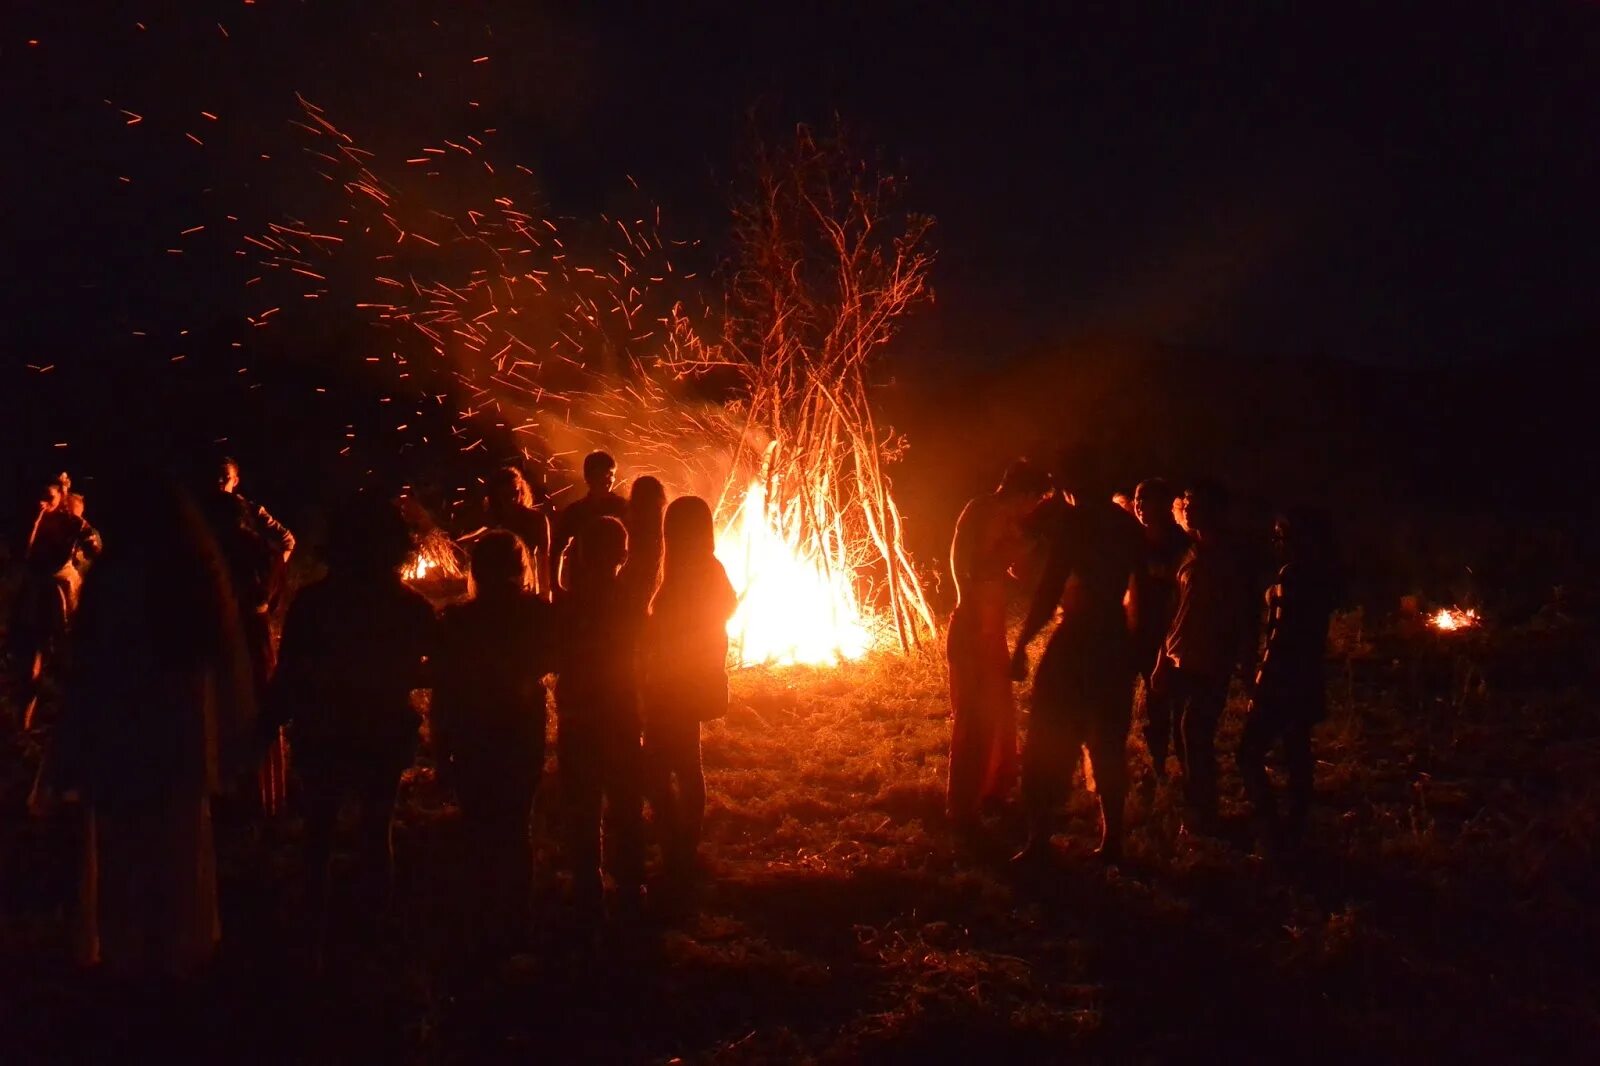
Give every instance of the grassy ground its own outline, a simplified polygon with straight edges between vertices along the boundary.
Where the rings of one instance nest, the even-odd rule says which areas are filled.
[[[1333,714],[1318,736],[1318,804],[1310,848],[1292,865],[1254,857],[1243,837],[1179,842],[1170,794],[1135,790],[1128,861],[1108,870],[1081,856],[1092,837],[1091,806],[1080,790],[1061,818],[1061,860],[1045,874],[1019,878],[1004,861],[1021,834],[1014,812],[991,822],[992,846],[959,849],[939,820],[948,730],[939,664],[893,660],[823,671],[747,672],[736,677],[733,712],[705,729],[711,873],[693,916],[618,928],[598,955],[564,941],[560,881],[541,877],[540,937],[509,960],[467,963],[452,955],[451,879],[487,875],[454,849],[451,824],[422,774],[413,782],[400,846],[409,871],[401,921],[368,929],[357,906],[320,976],[299,947],[294,833],[261,841],[234,833],[224,853],[227,949],[213,976],[196,986],[101,988],[59,963],[65,917],[47,902],[66,877],[42,827],[17,826],[15,786],[6,795],[6,1013],[0,1020],[0,1055],[15,1062],[104,1057],[146,1038],[172,1053],[237,1061],[513,1062],[544,1056],[620,1061],[937,1060],[1034,1053],[1119,1061],[1234,1057],[1579,1060],[1598,1037],[1594,850],[1600,818],[1600,715],[1581,676],[1542,670],[1543,684],[1497,685],[1500,637],[1453,644],[1422,636],[1374,647],[1351,633],[1331,686]],[[1232,753],[1240,707],[1231,706],[1221,750]],[[1225,754],[1224,795],[1239,793]]]

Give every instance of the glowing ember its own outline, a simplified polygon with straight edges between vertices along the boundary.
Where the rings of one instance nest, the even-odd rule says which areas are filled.
[[[1452,607],[1439,609],[1429,619],[1429,626],[1443,632],[1449,632],[1475,628],[1482,623],[1476,610]]]
[[[731,654],[739,666],[808,664],[835,665],[842,659],[859,659],[874,644],[852,583],[853,573],[840,552],[830,554],[802,549],[798,514],[770,513],[764,484],[755,479],[729,522],[719,531],[716,552],[739,596],[739,605],[728,627]],[[827,544],[840,544],[838,537],[812,538]]]
[[[416,554],[402,569],[402,578],[407,581],[414,581],[424,579],[431,569],[435,569],[435,564],[421,554]]]

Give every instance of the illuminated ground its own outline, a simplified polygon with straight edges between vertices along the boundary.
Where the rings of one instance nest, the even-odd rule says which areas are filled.
[[[1177,846],[1168,797],[1136,795],[1129,863],[1112,873],[1068,854],[1048,877],[1020,882],[1003,861],[1019,832],[1013,815],[998,820],[990,852],[959,855],[938,822],[947,728],[936,668],[883,662],[834,671],[750,672],[736,681],[736,711],[706,732],[714,879],[695,918],[645,924],[619,937],[598,960],[560,941],[559,886],[547,881],[541,942],[501,965],[451,959],[447,875],[410,887],[406,920],[371,941],[345,935],[318,979],[292,947],[298,904],[292,889],[293,841],[235,843],[227,857],[231,948],[211,983],[189,989],[97,990],[45,960],[61,922],[20,889],[43,876],[8,857],[10,998],[0,1035],[27,1062],[124,1048],[118,1024],[157,1030],[164,1011],[177,1016],[190,1051],[223,1061],[527,1062],[547,1050],[591,1060],[949,1059],[1069,1050],[1093,1059],[1264,1058],[1575,1059],[1600,1033],[1594,978],[1595,825],[1600,825],[1600,733],[1591,699],[1572,685],[1500,693],[1436,640],[1433,653],[1389,666],[1388,652],[1361,655],[1335,680],[1333,718],[1321,734],[1316,842],[1298,867],[1271,866],[1229,841]],[[415,811],[407,846],[437,874],[483,872],[451,858],[448,828]],[[1081,801],[1064,823],[1060,843],[1083,845],[1090,827]],[[81,1006],[99,996],[114,1002],[111,1023],[80,1027]],[[25,959],[34,978],[15,980]]]

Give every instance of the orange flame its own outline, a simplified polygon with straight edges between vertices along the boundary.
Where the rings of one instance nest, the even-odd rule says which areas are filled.
[[[841,536],[810,537],[811,547],[800,536],[800,518],[795,507],[780,513],[769,507],[766,486],[758,479],[751,482],[738,508],[718,534],[716,551],[740,599],[728,627],[731,655],[738,666],[807,664],[830,665],[863,657],[875,643],[853,584],[853,571],[844,558]]]
[[[1451,607],[1441,608],[1430,617],[1428,625],[1442,632],[1451,632],[1478,627],[1482,623],[1476,609]]]

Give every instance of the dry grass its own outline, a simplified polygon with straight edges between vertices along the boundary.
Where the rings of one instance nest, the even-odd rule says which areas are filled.
[[[1296,864],[1267,862],[1236,840],[1177,842],[1169,795],[1134,795],[1129,862],[1111,871],[1068,853],[1048,875],[1023,880],[1003,860],[1021,832],[1013,814],[993,821],[994,848],[961,852],[939,821],[948,733],[940,665],[931,659],[738,675],[730,716],[705,728],[711,874],[692,916],[620,929],[597,956],[551,935],[507,964],[465,965],[451,955],[440,898],[385,938],[344,945],[326,977],[315,981],[283,946],[297,919],[290,846],[234,854],[234,950],[203,994],[204,1048],[251,1060],[522,1061],[554,1049],[566,1057],[623,1061],[922,1060],[1068,1053],[1113,1060],[1238,1056],[1576,1059],[1600,1032],[1593,975],[1596,828],[1600,826],[1600,720],[1584,688],[1499,690],[1493,677],[1463,694],[1450,648],[1412,647],[1409,659],[1367,644],[1332,683],[1333,716],[1319,734],[1318,805],[1312,846]],[[11,1038],[42,1048],[81,1000],[69,978],[31,984]],[[51,916],[11,909],[5,943],[31,959],[50,941]],[[1090,838],[1089,806],[1079,794],[1062,820],[1062,841],[1080,845]],[[556,881],[543,879],[542,923],[550,935],[568,918]],[[444,818],[429,861],[471,877],[487,874],[452,856]],[[1239,708],[1233,706],[1221,747],[1232,752]],[[1230,759],[1224,758],[1224,791],[1238,794]],[[282,991],[279,1005],[262,1005],[264,986]]]

